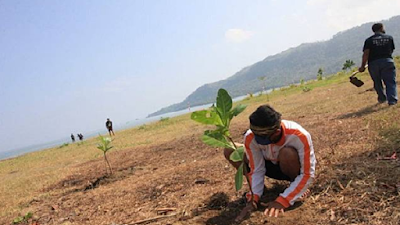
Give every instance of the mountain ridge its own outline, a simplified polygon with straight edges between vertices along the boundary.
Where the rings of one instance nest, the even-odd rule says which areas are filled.
[[[215,82],[202,85],[187,97],[184,101],[168,106],[148,115],[150,117],[184,109],[189,105],[193,107],[214,102],[216,94],[219,88],[224,88],[234,97],[256,92],[263,90],[263,86],[258,77],[266,76],[265,88],[270,89],[289,85],[298,82],[302,79],[306,80],[315,79],[319,68],[323,68],[325,74],[335,73],[341,69],[345,60],[349,59],[354,61],[358,65],[360,64],[363,44],[366,38],[372,35],[371,27],[374,22],[370,22],[336,33],[330,40],[307,43],[303,43],[296,47],[292,47],[277,54],[269,56],[251,65],[245,67],[226,79]],[[400,54],[400,35],[400,14],[387,20],[379,21],[383,23],[389,35],[393,36],[397,48],[393,54]]]

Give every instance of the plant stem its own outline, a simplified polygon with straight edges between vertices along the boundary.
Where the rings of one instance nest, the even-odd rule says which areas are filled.
[[[249,180],[248,175],[247,167],[244,161],[244,153],[243,155],[242,161],[243,167],[242,166],[243,170],[243,171],[246,178],[247,184],[248,182],[249,189],[251,193],[251,200],[253,203],[254,199],[254,194],[252,190],[251,184]],[[231,137],[230,136],[226,137],[231,141],[235,148],[235,152],[237,149],[237,147],[235,143]]]
[[[113,173],[112,168],[108,160],[105,151],[104,153],[104,157],[107,164],[110,170],[110,174],[112,175]]]

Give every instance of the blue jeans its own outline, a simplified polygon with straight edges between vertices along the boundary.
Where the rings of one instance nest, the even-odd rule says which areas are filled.
[[[374,88],[378,95],[378,101],[382,103],[387,100],[390,106],[396,104],[398,99],[397,95],[396,78],[396,70],[393,59],[389,58],[382,59],[378,59],[368,63],[368,68],[369,72],[372,79],[374,83]],[[386,87],[386,93],[385,95],[382,80]]]

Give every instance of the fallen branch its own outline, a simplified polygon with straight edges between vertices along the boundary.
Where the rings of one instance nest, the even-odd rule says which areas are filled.
[[[175,216],[178,214],[172,214],[168,215],[164,215],[151,218],[138,221],[131,223],[128,224],[130,225],[134,225],[141,224],[149,222],[151,222],[161,219]]]
[[[163,214],[165,214],[169,212],[174,211],[177,209],[175,208],[156,208],[158,209],[154,209],[156,210],[158,215]]]
[[[174,211],[177,209],[175,208],[157,208],[154,210],[159,211]]]

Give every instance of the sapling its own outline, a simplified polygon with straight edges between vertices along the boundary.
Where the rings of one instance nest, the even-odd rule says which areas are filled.
[[[222,89],[219,89],[218,94],[216,101],[216,106],[213,105],[212,107],[206,110],[196,111],[191,114],[191,119],[203,124],[208,125],[215,125],[217,129],[213,130],[206,130],[201,138],[204,143],[211,146],[215,147],[219,147],[228,148],[233,150],[232,154],[230,155],[230,159],[234,162],[242,162],[236,173],[235,178],[235,186],[237,191],[241,189],[243,184],[243,173],[248,180],[247,174],[248,172],[243,162],[244,152],[244,146],[237,146],[231,137],[229,130],[230,125],[233,118],[243,112],[247,106],[241,104],[236,106],[232,109],[232,99],[226,90]],[[249,182],[248,182],[250,190],[253,196],[252,190]]]
[[[111,145],[110,147],[111,140],[112,139],[108,137],[104,137],[100,135],[99,136],[100,143],[97,144],[97,148],[103,151],[103,155],[106,163],[107,164],[109,169],[110,169],[110,174],[112,174],[113,173],[112,168],[107,158],[106,154],[112,147]],[[107,165],[106,168],[106,173],[108,173],[107,169]]]

